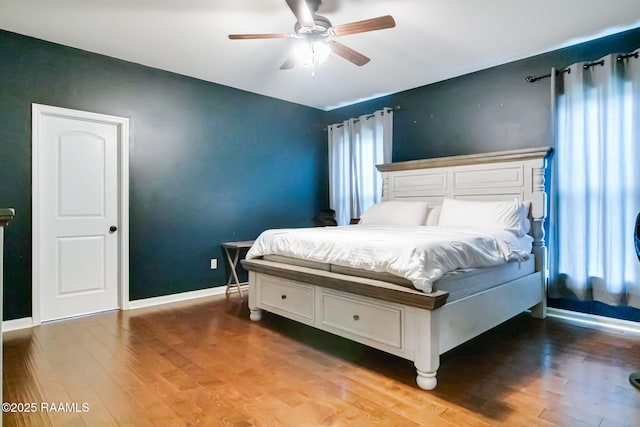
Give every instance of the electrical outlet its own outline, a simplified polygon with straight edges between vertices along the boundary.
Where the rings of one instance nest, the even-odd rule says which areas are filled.
[[[215,258],[210,260],[210,268],[213,270],[217,269],[218,266],[217,259],[216,260]]]

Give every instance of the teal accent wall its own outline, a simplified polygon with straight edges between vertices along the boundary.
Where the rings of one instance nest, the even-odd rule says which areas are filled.
[[[552,66],[561,69],[576,62],[594,60],[613,52],[627,53],[640,47],[640,29],[635,29],[487,69],[455,78],[333,110],[326,114],[327,124],[336,123],[386,107],[401,106],[402,110],[394,114],[394,134],[393,161],[399,161],[542,146],[553,146],[551,127],[550,82],[548,78],[535,83],[529,83],[524,80],[525,76],[549,74]]]
[[[132,300],[206,288],[226,284],[226,269],[220,244],[224,241],[253,239],[266,228],[312,226],[314,214],[326,205],[328,199],[326,137],[324,130],[324,112],[295,104],[7,32],[0,30],[0,206],[16,208],[16,217],[5,234],[4,320],[31,317],[31,103],[37,103],[127,117],[130,121],[130,294]],[[210,270],[210,258],[218,258],[220,269]]]

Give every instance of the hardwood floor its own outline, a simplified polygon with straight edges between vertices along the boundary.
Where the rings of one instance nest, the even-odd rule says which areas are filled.
[[[4,402],[36,404],[36,412],[3,413],[3,426],[98,426],[102,425],[205,426],[311,426],[315,425],[386,426],[549,426],[640,426],[640,392],[628,384],[628,373],[640,369],[640,338],[607,334],[554,321],[533,319],[523,314],[442,356],[438,387],[430,393],[416,388],[413,363],[327,334],[266,313],[260,323],[249,322],[246,300],[233,296],[227,300],[219,297],[126,312],[112,312],[46,324],[29,330],[9,332],[4,334]],[[41,405],[69,404],[68,412],[45,412]]]

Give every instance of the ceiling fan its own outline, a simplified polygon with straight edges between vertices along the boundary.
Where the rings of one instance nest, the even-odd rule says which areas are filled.
[[[315,67],[332,53],[341,57],[358,66],[363,66],[369,62],[370,58],[333,39],[337,37],[395,27],[395,22],[392,16],[388,15],[334,26],[326,17],[316,14],[321,4],[321,0],[285,0],[287,4],[297,19],[293,34],[283,33],[259,34],[228,34],[229,39],[235,40],[258,39],[298,39],[306,42],[299,45],[299,49],[282,63],[280,70],[292,69],[298,62]]]

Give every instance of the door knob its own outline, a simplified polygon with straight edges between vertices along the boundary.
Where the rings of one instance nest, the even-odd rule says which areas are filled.
[[[117,229],[117,226],[113,225],[111,227],[110,225],[109,231],[112,233],[116,231],[117,231],[118,227]]]

